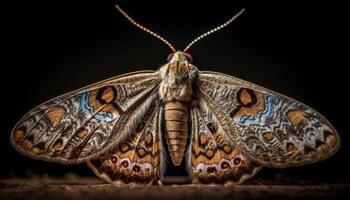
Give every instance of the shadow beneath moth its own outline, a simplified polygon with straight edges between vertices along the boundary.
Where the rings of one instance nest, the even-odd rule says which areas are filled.
[[[116,4],[116,9],[134,25],[164,42],[174,52],[168,56],[168,62],[156,71],[140,71],[122,75],[105,80],[63,95],[48,101],[28,112],[16,125],[10,135],[10,140],[13,147],[21,153],[32,158],[67,164],[87,163],[97,176],[109,182],[118,184],[131,183],[159,183],[165,170],[167,147],[171,163],[177,166],[185,162],[193,183],[215,183],[230,184],[241,183],[252,177],[263,167],[283,168],[309,164],[325,159],[334,154],[340,148],[340,139],[336,130],[323,116],[313,109],[300,102],[257,85],[228,75],[215,72],[199,71],[192,61],[191,55],[185,52],[197,41],[227,26],[243,13],[243,9],[226,22],[193,40],[183,51],[178,51],[165,39],[135,21]]]

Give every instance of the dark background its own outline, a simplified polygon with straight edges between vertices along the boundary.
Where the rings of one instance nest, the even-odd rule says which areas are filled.
[[[195,44],[189,51],[193,56],[195,65],[201,70],[210,70],[226,73],[258,84],[299,100],[316,109],[330,120],[338,131],[343,143],[341,149],[335,156],[317,164],[281,170],[275,169],[262,170],[258,177],[267,179],[280,176],[299,179],[315,179],[325,182],[349,182],[350,174],[348,161],[349,145],[349,110],[347,96],[347,74],[346,69],[349,65],[345,64],[345,30],[345,13],[342,5],[325,1],[302,1],[298,0],[270,1],[226,1],[222,0],[210,1],[149,1],[125,0],[118,2],[133,18],[171,41],[177,48],[182,49],[193,39],[209,29],[222,23],[244,6],[247,10],[238,20],[225,29]],[[157,69],[166,62],[170,49],[158,40],[134,27],[115,10],[113,1],[62,0],[58,1],[27,1],[14,1],[6,16],[2,31],[5,35],[2,47],[6,49],[2,63],[2,115],[0,141],[1,163],[0,177],[29,176],[33,173],[59,176],[68,172],[73,172],[83,176],[94,176],[86,165],[64,165],[33,160],[20,155],[10,146],[8,138],[12,127],[27,111],[50,98],[107,78],[124,73],[144,69]],[[169,167],[168,175],[185,175],[184,168]]]

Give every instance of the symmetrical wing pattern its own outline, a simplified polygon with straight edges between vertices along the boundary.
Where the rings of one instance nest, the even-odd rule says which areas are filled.
[[[173,164],[179,166],[183,159],[183,153],[187,144],[187,167],[194,183],[241,183],[254,175],[264,166],[281,168],[312,163],[326,158],[335,153],[340,146],[340,139],[336,131],[328,121],[315,110],[293,99],[248,82],[223,74],[212,72],[201,72],[187,61],[184,53],[176,51],[168,64],[163,65],[159,71],[141,71],[112,78],[66,94],[51,100],[30,111],[17,123],[10,136],[11,143],[20,152],[33,158],[69,164],[86,161],[96,175],[111,183],[154,183],[162,177],[165,167],[165,162],[162,138],[166,139]],[[187,143],[188,133],[190,137]]]

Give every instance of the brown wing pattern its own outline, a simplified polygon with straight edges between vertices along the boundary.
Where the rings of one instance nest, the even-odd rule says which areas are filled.
[[[191,125],[192,127],[191,140],[187,156],[188,171],[193,178],[193,183],[225,183],[229,182],[240,183],[255,175],[261,168],[261,166],[251,160],[241,153],[239,149],[231,145],[230,141],[220,123],[210,110],[203,99],[199,96],[198,101],[199,102],[192,106],[191,113]]]
[[[226,75],[213,72],[202,72],[197,80],[196,85],[201,96],[205,98],[209,108],[218,119],[233,145],[246,155],[263,166],[284,167],[294,166],[312,163],[326,158],[335,153],[340,146],[340,140],[336,131],[330,123],[320,114],[311,108],[297,101],[254,84]]]
[[[13,146],[20,152],[33,158],[64,163],[76,163],[92,157],[110,148],[129,135],[134,129],[133,125],[139,122],[141,118],[149,108],[152,102],[158,99],[156,89],[160,81],[157,73],[152,71],[136,72],[137,73],[123,75],[74,91],[51,100],[39,106],[26,114],[17,124],[11,133],[10,140]]]
[[[95,173],[98,176],[109,182],[116,183],[130,183],[132,182],[147,183],[155,182],[161,178],[164,171],[164,162],[163,153],[164,151],[161,139],[161,129],[162,111],[159,102],[155,102],[150,108],[137,126],[137,129],[132,133],[130,137],[115,148],[95,158],[88,161],[88,165]]]

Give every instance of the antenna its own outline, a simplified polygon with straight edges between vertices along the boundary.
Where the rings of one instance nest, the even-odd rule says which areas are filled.
[[[176,50],[173,45],[161,36],[158,34],[154,32],[137,22],[133,19],[117,4],[115,6],[116,8],[127,20],[140,29],[148,33],[157,38],[163,42],[174,52],[176,52]],[[221,25],[217,27],[212,29],[209,31],[204,33],[193,40],[189,43],[183,51],[184,52],[185,52],[197,42],[203,38],[207,36],[224,28],[230,24],[237,18],[246,10],[243,8],[236,14],[227,21]]]
[[[157,38],[163,42],[168,46],[169,46],[172,51],[175,52],[176,52],[176,50],[173,45],[161,36],[147,28],[142,25],[131,18],[120,6],[116,4],[115,6],[118,11],[129,21],[134,25],[144,31],[148,33]]]
[[[206,37],[211,34],[219,30],[224,28],[230,24],[231,23],[245,11],[245,8],[241,9],[240,11],[227,21],[221,25],[217,27],[210,30],[211,31],[206,32],[203,34],[194,39],[193,41],[189,43],[185,49],[182,51],[185,52],[194,44],[203,38]]]

